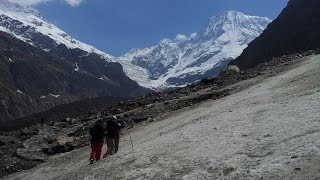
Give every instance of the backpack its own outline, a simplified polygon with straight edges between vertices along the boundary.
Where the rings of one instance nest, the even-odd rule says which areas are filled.
[[[119,135],[119,131],[124,127],[124,122],[121,120],[117,120],[117,118],[113,118],[115,117],[108,119],[107,122],[106,133],[106,137],[108,137],[112,138]]]
[[[117,131],[118,131],[123,128],[124,128],[124,121],[122,120],[113,119],[109,119],[107,122],[107,129],[113,129]]]
[[[93,125],[94,126],[90,128],[90,133],[91,137],[95,140],[103,140],[105,133],[105,129],[102,123],[101,122],[97,122]]]

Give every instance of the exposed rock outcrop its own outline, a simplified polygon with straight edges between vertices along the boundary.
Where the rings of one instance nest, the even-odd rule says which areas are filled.
[[[242,69],[245,69],[253,67],[258,64],[268,61],[275,57],[279,57],[284,55],[302,52],[309,50],[315,50],[320,48],[320,13],[319,9],[320,5],[320,0],[290,0],[287,6],[275,20],[269,24],[267,28],[259,37],[252,41],[239,57],[230,63],[235,64]]]

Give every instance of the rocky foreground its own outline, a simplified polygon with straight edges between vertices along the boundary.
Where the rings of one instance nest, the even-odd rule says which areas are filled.
[[[316,166],[319,159],[311,159],[318,151],[315,145],[313,153],[309,148],[302,149],[307,144],[301,144],[300,138],[307,138],[309,144],[309,135],[318,137],[317,124],[320,115],[313,111],[320,106],[315,104],[311,106],[307,102],[319,102],[319,78],[312,77],[319,77],[319,58],[310,57],[319,51],[309,51],[302,54],[296,54],[274,59],[268,63],[261,64],[254,68],[241,72],[235,66],[231,66],[223,72],[219,78],[213,79],[208,78],[187,87],[166,92],[155,93],[127,101],[121,102],[105,110],[84,114],[76,118],[64,118],[59,121],[46,122],[42,127],[38,124],[14,132],[2,132],[0,136],[0,145],[1,177],[25,169],[29,169],[43,162],[50,161],[29,171],[9,176],[13,178],[40,179],[70,178],[76,175],[81,179],[79,169],[97,179],[102,179],[109,177],[111,162],[120,168],[113,171],[128,173],[115,173],[114,178],[155,178],[159,173],[163,174],[163,178],[178,177],[194,178],[199,177],[228,177],[232,178],[241,177],[267,177],[270,171],[284,171],[281,163],[285,158],[288,167],[293,168],[292,172],[303,175],[307,167],[309,173],[316,171],[317,166],[312,167],[313,162]],[[87,146],[89,142],[88,129],[94,121],[112,115],[116,115],[124,119],[128,125],[128,131],[132,131],[135,145],[133,152],[125,136],[122,143],[124,149],[117,155],[94,166],[98,171],[99,176],[95,177],[91,167],[86,167],[87,161],[87,148],[60,155],[55,154],[63,153]],[[290,150],[290,155],[281,158],[272,156],[283,154]],[[293,150],[286,146],[288,143],[301,145],[301,147],[292,146]],[[194,105],[208,100],[206,107]],[[307,164],[294,167],[291,162],[297,163],[302,162]],[[56,165],[65,169],[53,169]],[[258,170],[253,171],[253,167],[259,166]],[[301,106],[295,102],[300,102],[301,95]],[[295,153],[294,148],[299,149]],[[259,86],[255,84],[262,82]],[[180,111],[183,113],[174,114]],[[30,175],[35,172],[35,176]]]

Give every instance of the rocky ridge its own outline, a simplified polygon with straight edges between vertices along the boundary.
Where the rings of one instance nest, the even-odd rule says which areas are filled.
[[[320,7],[320,1],[316,0],[311,0],[307,1],[301,0],[289,0],[287,6],[274,21],[270,23],[267,29],[258,37],[248,45],[248,46],[238,58],[230,63],[235,64],[241,68],[241,69],[254,67],[257,64],[265,62],[274,57],[278,57],[284,55],[293,53],[304,52],[308,50],[320,48],[320,36],[318,32],[320,31],[320,12],[317,7]]]
[[[47,110],[57,105],[61,104],[70,103],[77,100],[105,96],[112,96],[119,97],[141,95],[149,91],[140,86],[125,75],[120,64],[118,63],[106,61],[96,54],[89,54],[79,49],[70,50],[65,45],[60,45],[49,52],[46,52],[17,39],[6,33],[0,32],[0,100],[0,122],[3,123],[31,114]],[[79,53],[82,57],[78,58]]]

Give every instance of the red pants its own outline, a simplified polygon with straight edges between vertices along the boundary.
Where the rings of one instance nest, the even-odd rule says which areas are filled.
[[[91,154],[90,159],[93,160],[100,160],[101,153],[103,144],[103,142],[92,142],[91,145]]]

